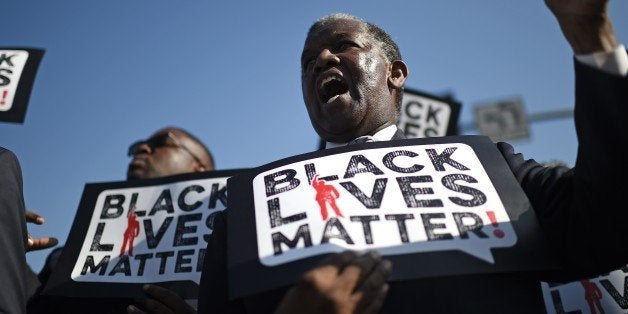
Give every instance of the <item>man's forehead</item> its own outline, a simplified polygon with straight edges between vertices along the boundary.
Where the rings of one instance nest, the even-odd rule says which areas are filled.
[[[174,133],[173,130],[174,129],[167,128],[163,128],[165,129],[161,129],[153,133],[149,138],[153,138],[161,136],[168,133]]]
[[[303,53],[305,53],[310,50],[317,50],[320,45],[332,42],[337,42],[346,39],[358,40],[359,39],[365,40],[372,39],[363,23],[359,21],[351,19],[335,19],[326,22],[313,29],[308,35],[305,42]]]
[[[328,20],[314,28],[308,35],[306,42],[318,37],[325,37],[331,39],[337,39],[349,37],[358,37],[368,34],[364,23],[357,20],[345,18],[338,18],[336,19]]]

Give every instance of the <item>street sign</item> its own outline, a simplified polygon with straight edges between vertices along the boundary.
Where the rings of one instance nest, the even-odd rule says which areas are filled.
[[[501,100],[486,104],[479,105],[474,108],[477,128],[482,135],[488,136],[494,141],[500,141],[518,139],[525,139],[530,137],[525,111],[523,107],[523,103],[521,99],[516,98]]]

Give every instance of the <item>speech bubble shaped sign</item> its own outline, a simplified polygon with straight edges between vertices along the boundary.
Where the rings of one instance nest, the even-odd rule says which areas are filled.
[[[23,70],[29,57],[29,52],[25,50],[4,50],[0,49],[0,112],[5,112],[10,110],[13,106],[14,100]]]
[[[207,243],[204,239],[212,233],[210,216],[226,208],[226,186],[227,176],[141,187],[102,190],[98,195],[87,231],[71,274],[72,280],[81,282],[151,283],[171,281],[192,281],[199,285],[202,266],[202,259]]]
[[[253,188],[259,261],[266,266],[275,266],[317,255],[348,250],[377,250],[384,255],[401,255],[414,253],[459,250],[489,263],[495,263],[490,249],[511,247],[518,241],[505,208],[486,171],[472,148],[464,143],[439,144],[381,148],[342,153],[288,164],[259,174],[253,180]]]

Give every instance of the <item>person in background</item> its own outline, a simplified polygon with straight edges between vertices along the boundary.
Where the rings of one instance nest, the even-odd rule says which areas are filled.
[[[212,154],[206,146],[196,137],[184,129],[176,127],[165,127],[155,132],[147,139],[134,142],[130,145],[127,153],[131,160],[128,166],[126,176],[128,181],[155,178],[187,173],[210,171],[214,170],[215,164]],[[124,302],[107,302],[108,304],[98,308],[99,313],[166,313],[170,312],[181,313],[192,313],[196,312],[194,308],[186,303],[182,298],[172,291],[155,285],[146,284],[142,287],[147,296],[147,299],[137,300],[137,304],[131,305]],[[58,248],[49,255],[43,268],[39,275],[42,285],[46,283],[60,256],[62,248]],[[63,302],[63,304],[52,304],[52,306],[61,306],[60,311],[71,313],[83,313],[91,301],[85,302],[74,298],[71,302]],[[40,303],[31,307],[33,312],[40,312],[44,313],[50,311],[51,303]],[[96,312],[96,308],[91,307]]]
[[[0,313],[26,313],[27,302],[39,286],[39,282],[26,263],[25,252],[49,248],[57,244],[57,239],[49,237],[34,238],[28,234],[26,223],[34,223],[40,225],[44,223],[44,218],[31,211],[26,211],[23,196],[22,174],[18,159],[12,152],[0,146],[0,248],[2,252],[0,256],[0,276],[3,282],[3,287],[0,291]]]
[[[296,285],[287,289],[279,289],[230,301],[227,294],[226,230],[227,224],[224,213],[217,216],[215,227],[208,244],[199,297],[199,313],[377,313],[454,313],[544,313],[545,309],[538,280],[572,280],[608,271],[628,262],[628,235],[624,232],[628,217],[621,183],[628,174],[625,155],[616,148],[619,143],[628,143],[628,77],[628,56],[623,46],[617,43],[607,9],[607,0],[545,0],[575,53],[576,83],[575,119],[580,147],[575,168],[560,167],[544,167],[533,160],[525,160],[506,143],[497,143],[498,148],[532,204],[548,242],[561,264],[561,269],[548,273],[496,273],[453,276],[385,283],[392,265],[371,254],[360,255],[332,254],[333,260],[308,271]],[[308,33],[301,57],[302,89],[306,108],[315,131],[327,142],[326,148],[341,146],[366,136],[366,141],[385,141],[403,138],[396,126],[403,86],[409,71],[391,37],[379,27],[346,14],[335,14],[323,18],[312,25]]]

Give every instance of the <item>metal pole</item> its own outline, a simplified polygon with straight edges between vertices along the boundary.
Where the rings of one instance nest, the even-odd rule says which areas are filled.
[[[538,122],[557,119],[565,118],[569,118],[573,116],[573,108],[564,108],[566,109],[561,109],[550,111],[536,113],[527,115],[526,118],[529,123]],[[476,125],[475,121],[472,122],[464,122],[459,124],[458,127],[459,133],[462,133],[466,131],[476,130]]]

